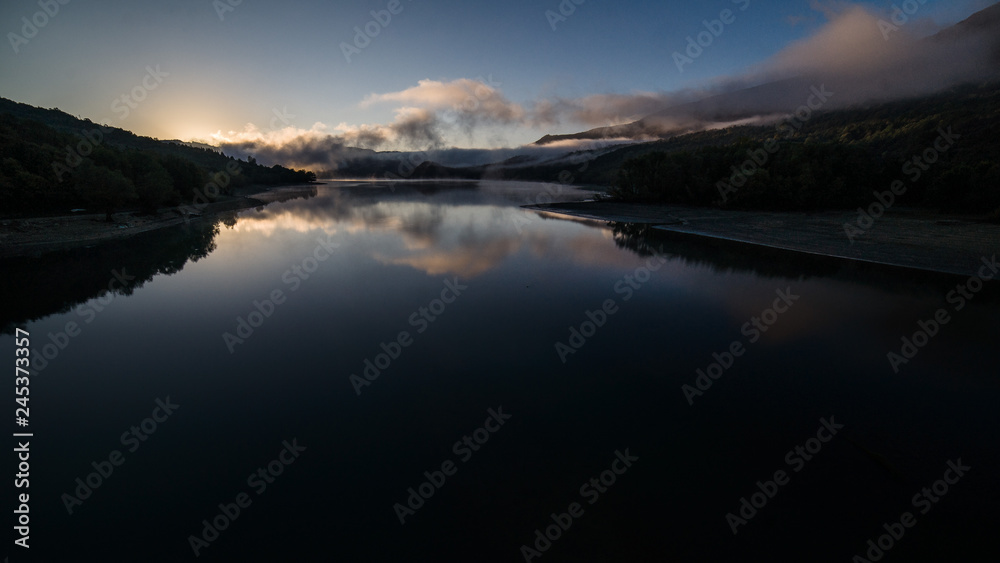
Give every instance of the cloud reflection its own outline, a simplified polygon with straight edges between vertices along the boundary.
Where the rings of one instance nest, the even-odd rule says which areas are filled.
[[[238,233],[255,234],[270,238],[286,232],[300,233],[321,232],[331,236],[362,239],[364,235],[391,235],[389,240],[382,239],[367,252],[372,259],[382,264],[409,267],[433,276],[448,275],[473,278],[495,269],[503,262],[521,252],[592,267],[631,267],[638,258],[619,251],[605,222],[589,220],[566,221],[560,235],[553,237],[549,230],[543,233],[539,226],[548,219],[537,213],[520,209],[510,201],[523,199],[523,186],[511,185],[508,194],[494,184],[471,195],[466,185],[437,190],[405,185],[389,197],[375,184],[335,183],[320,189],[318,195],[308,201],[287,201],[244,212],[234,229]],[[581,192],[578,197],[582,199],[589,194]],[[580,224],[593,228],[580,229]]]

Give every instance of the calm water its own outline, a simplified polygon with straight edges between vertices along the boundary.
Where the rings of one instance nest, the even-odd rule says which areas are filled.
[[[557,190],[540,184],[328,184],[314,192],[229,216],[217,225],[195,224],[94,248],[4,262],[1,346],[12,359],[14,326],[29,330],[36,363],[30,386],[30,552],[37,561],[179,561],[196,559],[191,537],[198,537],[199,561],[851,561],[909,511],[917,522],[890,548],[885,560],[992,561],[999,487],[997,341],[1000,313],[995,287],[988,286],[957,312],[947,293],[964,280],[659,235],[645,227],[542,215],[519,208]],[[943,307],[951,319],[895,374],[887,356]],[[934,503],[917,497],[960,458],[965,470]],[[741,497],[762,502],[758,480],[773,496],[740,523]],[[539,540],[554,515],[571,526],[554,540]],[[584,199],[590,194],[562,188],[554,199]],[[118,272],[126,289],[100,296]],[[23,549],[10,546],[11,561],[27,560]],[[844,426],[830,435],[821,421]],[[205,530],[214,519],[224,531]]]

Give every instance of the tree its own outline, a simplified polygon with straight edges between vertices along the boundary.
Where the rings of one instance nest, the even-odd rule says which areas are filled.
[[[170,200],[176,200],[178,196],[174,189],[173,179],[166,169],[151,155],[143,153],[134,153],[129,157],[132,170],[132,175],[140,207],[142,212],[152,214],[163,204]]]
[[[86,161],[80,167],[77,177],[77,187],[83,197],[92,205],[106,213],[106,221],[112,222],[114,212],[137,198],[135,187],[120,171],[113,171]]]

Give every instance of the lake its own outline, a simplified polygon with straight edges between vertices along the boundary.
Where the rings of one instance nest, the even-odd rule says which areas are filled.
[[[843,561],[885,553],[886,560],[974,561],[995,546],[1000,388],[995,351],[1000,327],[1000,300],[994,284],[674,235],[639,225],[580,219],[522,209],[525,204],[588,199],[593,193],[557,185],[487,182],[329,182],[306,191],[275,192],[269,205],[89,248],[3,261],[3,349],[13,356],[15,328],[29,331],[34,371],[30,380],[30,425],[11,432],[30,432],[30,488],[8,490],[30,494],[30,540],[36,560],[180,561],[597,561],[694,560]]]

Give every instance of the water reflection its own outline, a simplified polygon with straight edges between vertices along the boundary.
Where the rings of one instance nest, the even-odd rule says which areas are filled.
[[[539,193],[555,192],[564,200],[582,200],[592,196],[591,192],[557,189],[533,183],[499,182],[404,183],[333,183],[329,186],[275,190],[256,196],[263,204],[251,210],[227,213],[179,227],[160,230],[86,248],[53,252],[42,256],[6,259],[1,262],[6,275],[0,281],[0,332],[10,333],[14,326],[63,312],[107,292],[115,271],[124,271],[130,278],[128,285],[114,284],[110,292],[127,296],[158,274],[173,274],[213,252],[220,229],[269,237],[284,233],[392,234],[368,250],[370,258],[386,266],[406,266],[433,276],[451,274],[470,279],[492,270],[517,253],[567,260],[578,265],[625,267],[633,263],[613,247],[627,249],[643,257],[660,254],[681,264],[707,268],[716,273],[749,273],[761,278],[809,279],[817,278],[851,282],[895,293],[944,294],[957,282],[954,276],[914,271],[708,239],[661,230],[647,224],[594,220],[521,209],[520,205],[537,202]],[[556,231],[542,227],[549,222],[586,226],[588,230]],[[986,291],[979,300],[996,302],[998,292]],[[601,243],[611,237],[614,247]]]
[[[274,458],[283,440],[298,438],[308,451],[206,553],[209,560],[312,560],[316,552],[332,549],[345,560],[398,561],[419,553],[447,561],[511,560],[550,514],[578,498],[579,485],[605,468],[615,449],[629,448],[641,459],[545,558],[579,561],[664,559],[761,560],[778,548],[816,560],[843,561],[939,471],[948,456],[965,456],[982,478],[946,500],[961,525],[974,523],[996,497],[997,485],[988,479],[999,396],[992,353],[999,309],[983,292],[898,377],[889,369],[885,353],[944,302],[944,287],[899,271],[671,235],[638,225],[559,217],[520,208],[545,188],[531,184],[412,184],[336,183],[207,223],[19,264],[4,297],[23,295],[5,319],[47,318],[28,323],[37,347],[69,322],[87,322],[76,313],[58,314],[105,289],[112,269],[127,269],[137,283],[55,357],[33,383],[31,398],[56,416],[40,417],[32,429],[47,440],[37,459],[39,511],[56,562],[111,528],[128,542],[105,542],[92,548],[109,560],[185,560],[193,555],[185,539],[245,488],[247,474]],[[784,464],[784,454],[815,432],[818,418],[833,416],[848,427],[734,540],[723,516]],[[70,519],[58,499],[117,445],[120,434],[149,414],[155,398],[168,396],[182,407]],[[403,527],[391,507],[453,453],[450,445],[482,423],[485,409],[501,406],[514,417]],[[737,339],[748,349],[693,406],[680,391]],[[609,298],[619,308],[564,364],[554,348]],[[740,329],[786,289],[802,297],[752,346]],[[358,374],[404,330],[413,340],[358,397],[349,375]],[[410,316],[436,299],[454,275],[468,288],[421,333]],[[262,322],[231,352],[222,336],[255,311]],[[636,274],[661,247],[668,260],[648,279]],[[257,305],[277,289],[286,294],[265,319]],[[646,280],[628,297],[615,289],[628,276]],[[321,263],[308,263],[319,240],[335,249]],[[870,451],[890,461],[905,483],[874,461]],[[306,267],[294,290],[283,273]],[[869,520],[830,540],[861,514]],[[811,557],[823,541],[832,541],[829,553]]]
[[[130,295],[158,274],[170,275],[181,271],[188,262],[195,262],[207,256],[216,249],[215,238],[222,227],[231,228],[238,222],[234,211],[211,220],[193,220],[188,225],[143,233],[134,237],[77,249],[56,251],[36,257],[9,258],[2,261],[3,276],[0,280],[0,332],[11,334],[15,327],[54,314],[67,312],[80,304],[105,294]]]

